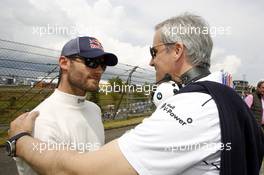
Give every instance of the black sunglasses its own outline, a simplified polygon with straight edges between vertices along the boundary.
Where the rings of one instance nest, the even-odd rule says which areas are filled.
[[[84,61],[84,63],[87,67],[95,69],[99,66],[101,66],[103,70],[106,70],[107,65],[106,64],[104,58],[85,58],[78,55],[70,55],[72,56],[67,56],[67,58],[74,59],[78,59],[78,58]]]
[[[174,44],[177,42],[172,42],[174,43],[164,43],[151,47],[150,48],[150,53],[153,60],[156,56],[158,52],[159,51],[155,48],[159,46],[166,45]]]

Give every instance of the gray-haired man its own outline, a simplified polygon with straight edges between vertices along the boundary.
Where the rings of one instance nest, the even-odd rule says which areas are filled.
[[[205,93],[199,92],[179,93],[163,101],[158,107],[156,111],[133,130],[125,134],[120,138],[107,144],[97,151],[83,154],[77,154],[76,152],[58,151],[45,151],[41,153],[32,150],[32,144],[39,144],[43,142],[28,136],[21,137],[17,142],[17,155],[27,161],[39,172],[45,174],[67,174],[134,175],[139,174],[143,175],[208,174],[232,174],[234,172],[240,172],[235,164],[225,165],[222,167],[221,146],[221,137],[223,131],[226,138],[225,130],[220,130],[220,120],[223,110],[219,111],[214,96]],[[168,73],[172,80],[184,86],[185,92],[187,87],[192,87],[198,81],[205,82],[222,87],[223,85],[213,82],[217,81],[217,75],[211,74],[208,69],[210,65],[210,58],[212,47],[212,41],[209,33],[200,32],[192,33],[188,32],[182,33],[175,32],[176,28],[180,26],[186,28],[192,27],[199,28],[204,28],[208,27],[201,17],[190,14],[185,14],[167,20],[157,25],[152,46],[150,50],[152,57],[150,65],[155,67],[157,81],[162,82]],[[24,114],[17,118],[11,125],[10,136],[14,136],[20,132],[31,131],[34,120],[37,114]],[[242,148],[250,146],[248,143],[238,140],[230,144],[224,142],[224,147],[225,151],[232,150],[232,145],[240,144]],[[259,164],[255,165],[255,170],[250,163],[245,165],[246,169],[256,175],[259,168]],[[252,136],[259,135],[258,131],[252,132]],[[244,168],[240,168],[244,174],[248,174]],[[234,124],[233,127],[239,130],[240,126]],[[246,138],[246,136],[238,135],[238,138]],[[233,154],[228,160],[234,160]],[[231,124],[225,123],[223,126],[228,126]],[[250,144],[255,145],[255,141]],[[236,163],[241,167],[239,162]],[[251,148],[250,151],[255,152]],[[256,147],[258,152],[259,147]]]

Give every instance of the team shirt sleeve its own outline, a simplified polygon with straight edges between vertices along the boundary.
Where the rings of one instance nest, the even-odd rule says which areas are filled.
[[[148,118],[144,119],[144,121],[135,128],[118,139],[118,143],[121,151],[131,165],[139,174],[146,175],[173,175],[182,173],[199,162],[203,161],[209,156],[217,153],[221,147],[221,136],[220,132],[218,111],[215,103],[209,95],[200,93],[188,93],[184,94],[179,94],[170,98],[157,107],[156,111]]]

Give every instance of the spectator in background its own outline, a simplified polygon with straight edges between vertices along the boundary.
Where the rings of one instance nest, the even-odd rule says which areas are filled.
[[[257,85],[257,90],[251,94],[246,97],[245,100],[245,101],[248,106],[252,111],[257,121],[262,127],[264,130],[264,81],[259,81]]]

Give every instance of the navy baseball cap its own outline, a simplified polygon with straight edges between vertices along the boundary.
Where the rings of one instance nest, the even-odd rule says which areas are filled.
[[[61,53],[61,56],[66,56],[74,55],[76,54],[81,56],[82,57],[91,59],[103,56],[105,59],[105,64],[108,66],[114,66],[118,63],[118,59],[117,56],[111,53],[105,52],[101,44],[96,38],[92,37],[85,36],[83,37],[78,37],[67,42],[64,46]]]

